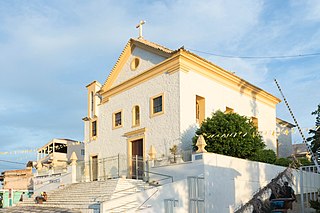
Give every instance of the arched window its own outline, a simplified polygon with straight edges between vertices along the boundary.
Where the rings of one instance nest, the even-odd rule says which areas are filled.
[[[138,105],[136,105],[135,107],[134,105],[133,112],[133,126],[139,126],[140,124],[140,109]]]

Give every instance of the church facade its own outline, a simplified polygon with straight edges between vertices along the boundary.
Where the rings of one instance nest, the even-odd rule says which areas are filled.
[[[91,172],[97,167],[92,165],[102,159],[118,155],[127,156],[129,167],[132,156],[139,156],[144,159],[150,158],[149,152],[154,152],[157,157],[170,155],[170,148],[177,144],[179,151],[192,151],[192,137],[203,120],[217,110],[228,112],[233,112],[250,117],[262,135],[268,149],[277,150],[276,121],[276,105],[280,102],[278,98],[228,71],[218,66],[183,48],[172,50],[141,38],[129,40],[104,84],[94,81],[87,86],[88,94],[88,109],[87,116],[83,119],[85,124],[84,139],[86,152],[85,161],[90,163]]]

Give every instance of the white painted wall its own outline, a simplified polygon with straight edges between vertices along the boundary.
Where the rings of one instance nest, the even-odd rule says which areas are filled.
[[[72,183],[71,172],[71,167],[68,167],[68,172],[60,175],[56,175],[52,176],[53,175],[41,176],[36,176],[33,178],[34,184],[34,194],[36,195],[40,195],[42,191],[43,192],[49,192],[57,189],[60,187],[64,187],[67,185]]]
[[[146,70],[165,60],[166,58],[150,52],[148,52],[138,47],[135,47],[132,53],[129,57],[118,76],[116,80],[113,84],[112,87],[113,87],[131,78],[140,74]],[[140,61],[139,65],[136,70],[131,70],[131,61],[137,57],[141,60]]]
[[[142,208],[138,211],[141,212],[148,213],[165,212],[164,199],[175,199],[179,201],[176,207],[174,207],[174,213],[183,213],[188,212],[189,205],[188,200],[188,189],[187,180],[185,179],[183,180],[177,181],[171,184],[164,185],[159,187],[146,190],[139,193],[133,194],[120,199],[117,199],[101,203],[100,210],[103,213],[111,212],[111,210],[124,204],[130,202],[134,202],[138,203],[138,207],[141,205]],[[137,208],[132,208],[132,210],[126,212],[135,212]]]
[[[202,159],[193,161],[192,163],[177,164],[169,166],[154,168],[151,171],[173,176],[174,182],[155,188],[114,200],[102,203],[102,208],[105,212],[115,207],[123,205],[127,202],[136,202],[139,207],[142,203],[145,208],[142,212],[164,212],[164,200],[171,198],[177,199],[179,204],[174,209],[175,212],[188,212],[189,205],[187,176],[199,176],[204,177],[205,183],[205,207],[206,212],[212,212],[227,213],[231,212],[241,204],[244,204],[251,199],[253,194],[258,190],[266,185],[281,172],[287,168],[278,166],[262,163],[210,153],[203,153]],[[320,175],[315,173],[300,172],[293,169],[293,188],[297,194],[301,194],[301,176],[303,179],[303,189],[304,193],[316,192],[320,186]],[[132,209],[133,213],[136,210]]]
[[[268,148],[272,149],[276,152],[276,139],[275,135],[272,135],[272,131],[276,131],[276,112],[275,108],[252,98],[242,93],[240,88],[236,91],[213,80],[205,77],[193,71],[188,72],[180,72],[180,103],[181,107],[180,112],[181,121],[180,119],[182,141],[183,147],[190,147],[191,140],[197,127],[196,120],[196,95],[200,96],[205,98],[205,113],[206,117],[210,117],[213,112],[218,110],[225,111],[226,107],[232,108],[237,113],[241,115],[247,116],[250,118],[253,116],[258,118],[258,131],[268,132],[268,134],[263,134],[263,138]]]
[[[146,128],[145,139],[145,155],[149,152],[150,146],[153,145],[157,152],[157,156],[161,156],[161,154],[169,155],[169,149],[174,144],[179,142],[180,131],[179,126],[179,74],[177,72],[172,74],[162,74],[146,82],[140,84],[133,88],[111,97],[107,103],[97,106],[99,107],[98,124],[98,133],[96,141],[90,142],[86,144],[86,160],[89,160],[90,155],[98,154],[98,158],[103,158],[117,155],[118,153],[127,155],[127,139],[123,134],[142,128]],[[164,93],[164,114],[153,117],[150,117],[150,98],[161,93]],[[123,117],[123,126],[120,128],[112,129],[112,117],[113,113],[122,109]],[[132,110],[135,105],[140,105],[140,127],[132,127]]]
[[[83,161],[84,159],[84,155],[81,155],[81,150],[85,148],[84,143],[71,142],[67,142],[67,158],[70,163],[70,158],[73,152],[75,152],[77,156],[78,160],[79,161]]]
[[[277,123],[277,132],[278,138],[277,136],[278,144],[278,157],[287,157],[291,156],[293,152],[292,143],[292,129],[287,127],[287,126]]]

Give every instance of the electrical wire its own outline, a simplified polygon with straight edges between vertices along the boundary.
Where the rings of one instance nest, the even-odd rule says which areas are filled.
[[[249,59],[286,59],[290,58],[307,57],[311,57],[320,56],[320,52],[312,53],[301,54],[293,55],[287,55],[269,56],[245,56],[227,55],[219,54],[202,51],[189,48],[186,48],[186,49],[191,51],[200,53],[214,56],[226,58],[232,58]]]
[[[11,163],[15,164],[26,165],[26,163],[16,162],[15,161],[3,160],[0,159],[0,162],[4,162]]]

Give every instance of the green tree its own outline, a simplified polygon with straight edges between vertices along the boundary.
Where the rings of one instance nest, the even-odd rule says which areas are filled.
[[[307,137],[307,141],[311,143],[311,148],[314,153],[319,149],[320,145],[320,105],[319,103],[317,110],[316,110],[310,114],[315,115],[316,115],[315,129],[310,129],[309,132],[312,136],[308,138]]]
[[[280,158],[276,159],[276,160],[274,164],[277,165],[287,167],[291,164],[289,163],[293,163],[291,162],[293,161],[287,158]]]
[[[249,158],[255,155],[258,150],[262,150],[265,146],[263,141],[252,121],[246,117],[235,113],[228,113],[226,114],[220,111],[215,111],[210,118],[205,119],[200,128],[196,131],[196,135],[193,139],[194,148],[197,149],[195,145],[198,135],[203,135],[206,141],[207,145],[205,148],[208,152],[212,152],[225,155],[242,158]]]
[[[262,150],[258,150],[253,156],[249,158],[250,160],[262,162],[272,164],[274,164],[277,158],[276,154],[273,150],[269,149],[260,149]]]

